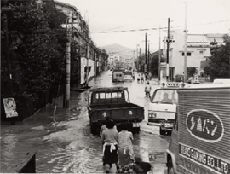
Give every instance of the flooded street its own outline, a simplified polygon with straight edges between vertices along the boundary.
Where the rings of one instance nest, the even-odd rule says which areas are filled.
[[[99,173],[104,172],[102,161],[102,147],[100,137],[92,135],[90,132],[89,122],[87,106],[88,102],[88,90],[81,93],[72,91],[71,96],[70,109],[62,108],[62,98],[57,99],[58,104],[56,109],[52,104],[40,110],[34,115],[19,125],[1,125],[1,173],[10,172],[14,172],[18,165],[26,159],[26,154],[37,152],[36,159],[36,172],[47,173],[63,172],[64,173]],[[136,155],[141,157],[142,161],[149,162],[149,155],[153,154],[160,157],[152,161],[153,169],[154,173],[160,173],[165,165],[164,157],[163,155],[168,146],[169,137],[161,137],[157,134],[149,134],[141,130],[140,134],[134,135],[134,150]],[[145,114],[147,110],[149,99],[145,97],[144,84],[137,84],[137,82],[127,82],[120,84],[112,84],[112,71],[102,72],[102,75],[90,81],[91,88],[117,86],[121,85],[129,88],[130,98],[130,102],[137,104],[141,106],[145,107]],[[156,81],[151,81],[153,89],[158,87]]]

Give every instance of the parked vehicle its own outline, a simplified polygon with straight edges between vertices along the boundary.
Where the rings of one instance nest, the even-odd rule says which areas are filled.
[[[172,132],[169,148],[166,155],[167,159],[168,173],[185,174],[185,173],[198,174],[230,174],[230,150],[229,146],[230,140],[230,92],[230,84],[201,84],[199,85],[192,85],[178,90],[178,112]]]
[[[226,79],[216,79],[212,82],[215,84],[230,84],[230,79],[228,78],[224,78]]]
[[[124,82],[124,69],[123,68],[119,68],[117,69],[113,69],[112,74],[112,82]]]
[[[132,82],[133,80],[133,73],[130,71],[125,71],[124,74],[124,81],[127,82]]]
[[[177,91],[180,87],[181,83],[173,82],[169,82],[171,83],[167,83],[160,88],[155,90],[152,95],[149,105],[148,110],[148,123],[146,124],[150,124],[159,125],[159,134],[161,135],[170,134],[173,127],[173,124],[175,120],[177,101],[178,103],[178,98]]]
[[[90,101],[88,108],[90,124],[92,133],[99,134],[101,126],[106,123],[106,117],[113,119],[116,123],[118,130],[120,129],[119,126],[122,122],[124,122],[128,121],[130,124],[130,129],[135,132],[139,132],[140,130],[140,123],[144,118],[144,108],[137,105],[129,102],[129,92],[127,87],[123,87],[119,86],[121,87],[98,88],[90,90],[89,97],[89,103]]]

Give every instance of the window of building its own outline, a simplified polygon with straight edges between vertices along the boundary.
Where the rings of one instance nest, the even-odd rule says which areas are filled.
[[[191,56],[193,54],[191,52],[187,52],[187,56]],[[184,56],[184,52],[182,52],[182,56]]]
[[[202,54],[205,52],[203,50],[199,50],[199,53]]]

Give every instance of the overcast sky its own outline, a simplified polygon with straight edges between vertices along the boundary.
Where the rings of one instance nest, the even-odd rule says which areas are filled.
[[[186,5],[185,0],[58,0],[59,2],[68,3],[74,6],[78,9],[85,20],[89,22],[90,35],[92,39],[98,47],[114,43],[117,43],[129,48],[134,49],[136,48],[136,44],[140,44],[143,49],[144,47],[145,33],[148,33],[148,39],[150,42],[150,47],[154,49],[159,49],[159,32],[158,28],[159,26],[167,28],[168,24],[168,18],[171,18],[171,30],[176,29],[185,29],[186,13]],[[207,33],[229,33],[230,27],[230,0],[187,0],[187,25],[188,33],[193,34],[200,33],[198,34]],[[166,29],[161,29],[161,39],[168,34]],[[143,29],[150,29],[146,31],[137,31]],[[161,43],[161,48],[163,48],[163,43]],[[117,31],[125,31],[123,32],[115,32]]]

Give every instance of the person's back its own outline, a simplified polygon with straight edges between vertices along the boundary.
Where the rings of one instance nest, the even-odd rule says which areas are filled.
[[[124,130],[118,133],[118,140],[119,148],[128,148],[133,145],[132,144],[133,137],[132,133],[126,130]]]
[[[146,92],[150,92],[151,90],[151,86],[152,85],[148,84],[146,86]]]
[[[114,143],[118,142],[118,131],[115,129],[107,129],[103,130],[101,137],[103,142],[104,141],[106,143]]]

